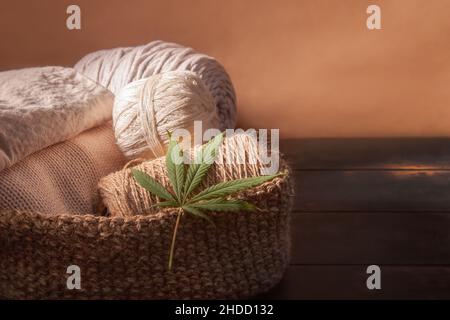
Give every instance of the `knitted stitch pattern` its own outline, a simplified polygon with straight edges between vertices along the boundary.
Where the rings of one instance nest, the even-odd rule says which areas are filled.
[[[210,213],[216,228],[204,220],[189,216],[183,218],[177,236],[173,269],[169,271],[167,265],[168,255],[176,213],[173,209],[162,210],[153,215],[138,215],[127,217],[109,217],[90,215],[44,214],[19,211],[0,211],[0,297],[14,299],[168,299],[202,298],[209,299],[245,298],[267,291],[279,281],[289,261],[290,243],[290,212],[292,205],[292,183],[289,173],[245,192],[246,200],[255,204],[260,210],[254,212],[222,213]],[[78,265],[81,270],[81,290],[68,290],[66,268],[71,265]]]

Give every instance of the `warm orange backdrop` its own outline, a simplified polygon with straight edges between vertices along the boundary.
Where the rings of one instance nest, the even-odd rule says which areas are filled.
[[[284,137],[363,136],[433,136],[450,135],[450,0],[444,0],[326,0],[291,1],[231,0],[131,0],[52,0],[29,1],[17,0],[1,0],[0,5],[0,70],[39,65],[71,65],[85,54],[98,49],[142,44],[156,39],[178,42],[195,48],[216,57],[225,65],[233,80],[238,94],[239,122],[241,126],[280,128]],[[78,4],[82,11],[82,31],[68,31],[65,26],[66,9],[69,4]],[[366,9],[369,4],[378,4],[382,10],[382,31],[369,31],[366,27]]]

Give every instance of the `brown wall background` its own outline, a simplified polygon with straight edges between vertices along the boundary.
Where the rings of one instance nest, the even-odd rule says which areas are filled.
[[[2,0],[0,4],[0,70],[40,65],[72,65],[85,54],[98,49],[142,44],[157,39],[182,43],[214,56],[225,65],[234,82],[238,96],[239,124],[245,127],[280,128],[283,137],[376,136],[450,136],[450,1],[446,0],[339,0],[278,1],[244,0],[131,0],[42,0],[38,1]],[[69,4],[79,4],[82,12],[82,31],[70,31],[65,28],[66,9]],[[369,31],[366,27],[366,9],[369,4],[378,4],[382,11],[382,31]]]

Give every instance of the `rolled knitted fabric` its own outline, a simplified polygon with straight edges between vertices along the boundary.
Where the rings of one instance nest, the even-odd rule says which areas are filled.
[[[160,41],[154,41],[144,45],[135,47],[119,48],[98,51],[89,54],[82,58],[74,67],[78,71],[109,89],[116,95],[124,87],[131,82],[169,71],[191,71],[201,78],[213,96],[221,122],[221,129],[234,128],[236,123],[236,96],[230,78],[222,66],[213,58],[204,54],[198,53],[192,49],[177,44]]]

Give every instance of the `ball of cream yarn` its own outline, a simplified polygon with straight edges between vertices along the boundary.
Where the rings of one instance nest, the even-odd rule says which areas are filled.
[[[202,121],[202,131],[211,128],[219,128],[220,123],[213,97],[202,81],[195,73],[188,71],[173,71],[154,75],[150,77],[132,82],[121,89],[115,99],[113,111],[113,120],[116,142],[126,157],[132,159],[140,157],[145,158],[154,158],[164,155],[169,138],[168,133],[178,129],[186,129],[193,135],[194,121]]]
[[[132,82],[158,74],[173,71],[192,71],[200,77],[213,96],[220,121],[219,129],[223,131],[228,128],[235,128],[236,122],[236,95],[230,78],[223,66],[214,58],[182,45],[158,40],[137,47],[124,47],[97,51],[88,54],[75,64],[74,69],[110,90],[113,94],[117,95],[123,87]]]

